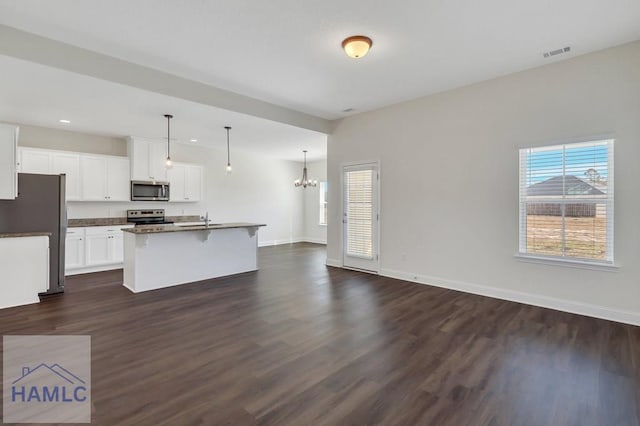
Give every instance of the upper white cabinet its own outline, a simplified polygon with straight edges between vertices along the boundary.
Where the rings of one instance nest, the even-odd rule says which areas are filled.
[[[82,191],[82,199],[86,201],[130,201],[130,193],[129,160],[121,157],[81,155],[81,174],[83,178]]]
[[[131,179],[139,181],[156,181],[165,182],[168,180],[167,171],[165,163],[167,155],[167,147],[166,143],[138,138],[130,138],[128,140],[128,154],[131,161]]]
[[[80,174],[80,155],[74,153],[56,152],[51,155],[51,169],[54,174],[66,174],[66,199],[72,201],[81,199]]]
[[[4,124],[0,124],[0,199],[15,199],[17,195],[17,144],[19,128],[16,126]]]
[[[76,153],[60,151],[54,151],[32,148],[19,148],[20,158],[20,172],[24,173],[45,174],[66,174],[66,200],[71,201],[81,200],[80,161],[80,154]]]
[[[170,202],[196,202],[202,200],[203,174],[203,167],[198,165],[179,163],[175,163],[168,173],[170,188]]]

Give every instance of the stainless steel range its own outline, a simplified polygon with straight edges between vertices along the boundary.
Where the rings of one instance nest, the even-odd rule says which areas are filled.
[[[127,221],[136,225],[136,226],[143,225],[154,225],[173,224],[174,222],[166,220],[165,213],[164,209],[150,209],[146,210],[127,210]]]

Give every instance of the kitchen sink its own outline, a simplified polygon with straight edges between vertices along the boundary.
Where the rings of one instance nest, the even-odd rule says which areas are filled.
[[[196,225],[177,225],[178,227],[183,228],[198,228],[205,227],[205,225],[203,224],[200,224]],[[223,225],[222,224],[210,223],[208,226],[210,227]]]

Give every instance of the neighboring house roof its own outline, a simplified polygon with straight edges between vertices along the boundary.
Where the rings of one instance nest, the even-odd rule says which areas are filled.
[[[574,195],[604,195],[605,193],[594,186],[575,176],[569,175],[564,176],[564,186],[563,183],[563,176],[555,176],[544,181],[533,184],[527,188],[527,196],[551,196]],[[563,193],[563,185],[566,190],[564,195]]]

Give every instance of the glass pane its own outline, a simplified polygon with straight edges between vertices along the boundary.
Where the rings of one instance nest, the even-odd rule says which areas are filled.
[[[601,260],[606,260],[607,217],[605,204],[592,204],[588,205],[566,205],[565,232],[565,255],[570,257]]]
[[[562,209],[560,204],[542,203],[530,203],[527,207],[527,253],[535,254],[563,256],[562,241]]]

